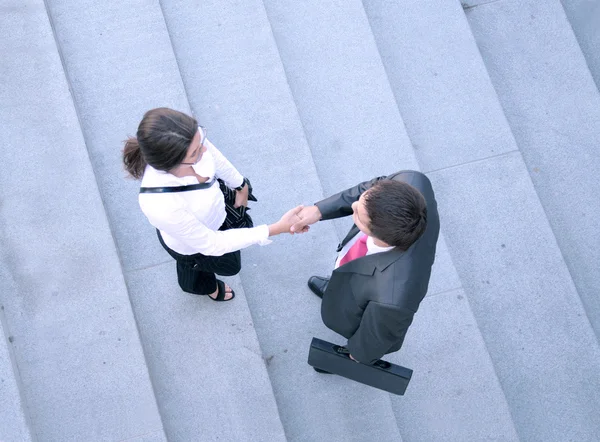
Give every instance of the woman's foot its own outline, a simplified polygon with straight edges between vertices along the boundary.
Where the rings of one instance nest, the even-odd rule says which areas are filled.
[[[227,301],[233,298],[234,297],[234,293],[230,286],[229,286],[225,283],[218,280],[217,281],[217,290],[207,296],[211,297],[213,300],[218,301]],[[220,283],[223,284],[225,292],[223,299],[218,299],[220,286]]]

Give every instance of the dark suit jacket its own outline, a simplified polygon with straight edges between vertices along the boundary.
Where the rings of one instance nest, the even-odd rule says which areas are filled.
[[[360,184],[316,203],[322,214],[322,221],[352,215],[351,204],[359,199],[361,194],[381,179],[392,179],[406,182],[419,190],[424,196],[427,206],[427,226],[423,235],[405,252],[395,248],[389,251],[375,254],[356,259],[334,270],[323,297],[321,313],[325,325],[348,339],[347,347],[354,358],[363,363],[372,363],[387,353],[395,352],[401,348],[406,333],[421,302],[427,291],[439,233],[439,219],[436,201],[430,181],[424,174],[416,171],[402,171],[387,177],[380,177]],[[338,252],[359,230],[354,225],[339,247]]]

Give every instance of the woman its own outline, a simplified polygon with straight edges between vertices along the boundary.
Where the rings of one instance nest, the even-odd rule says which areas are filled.
[[[157,230],[160,243],[176,261],[178,281],[184,291],[200,295],[207,295],[215,301],[227,301],[234,298],[235,292],[222,281],[215,278],[215,274],[229,276],[237,274],[241,267],[240,249],[256,244],[264,245],[271,242],[268,237],[291,231],[289,227],[299,220],[297,213],[301,210],[301,206],[289,211],[277,223],[252,227],[252,222],[245,212],[249,196],[249,183],[206,137],[206,129],[199,127],[195,119],[183,113],[167,108],[159,108],[147,111],[138,128],[137,137],[128,139],[123,150],[123,160],[126,170],[132,177],[142,180],[139,201],[140,207],[150,222]]]

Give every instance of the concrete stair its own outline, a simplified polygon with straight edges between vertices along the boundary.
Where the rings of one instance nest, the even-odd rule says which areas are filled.
[[[470,10],[468,16],[493,82],[542,204],[546,212],[568,267],[596,334],[600,338],[600,276],[596,270],[600,261],[600,241],[597,237],[600,222],[595,215],[600,207],[596,196],[600,190],[600,184],[595,176],[600,167],[600,149],[597,141],[600,137],[600,95],[559,1],[540,3],[527,1],[519,9],[509,3],[485,6]],[[521,38],[508,40],[503,35],[509,30]]]
[[[561,0],[564,9],[592,75],[598,88],[600,87],[600,3],[594,0]]]
[[[0,160],[4,169],[0,177],[0,219],[2,243],[0,289],[0,303],[2,307],[2,383],[0,437],[3,441],[116,440],[162,441],[165,436],[117,255],[46,10],[42,1],[3,1],[0,17],[2,65],[0,69],[0,118],[2,122]],[[9,348],[4,348],[6,334]]]
[[[0,328],[2,332],[0,335],[0,440],[7,442],[20,441],[32,441],[27,416],[24,411],[22,398],[19,386],[20,378],[14,356],[12,355],[11,346],[14,337],[6,334],[5,328],[4,307],[0,304]],[[3,276],[6,274],[4,269],[0,272]],[[0,265],[4,264],[3,260]]]
[[[563,273],[570,273],[575,288],[565,287],[558,291],[544,288],[551,280],[538,273],[541,300],[549,305],[560,298],[562,304],[549,319],[547,326],[552,328],[556,337],[567,337],[568,341],[544,347],[546,358],[553,354],[559,359],[546,373],[553,378],[547,392],[554,391],[557,381],[563,393],[553,401],[545,401],[546,408],[540,411],[539,430],[529,422],[522,424],[531,426],[541,441],[544,430],[560,439],[600,440],[599,400],[594,392],[600,387],[600,361],[598,347],[600,332],[600,277],[596,269],[600,258],[599,221],[595,215],[600,207],[597,197],[600,187],[595,177],[600,167],[600,151],[597,141],[600,137],[600,95],[586,64],[584,54],[592,55],[583,39],[578,41],[559,1],[513,3],[506,1],[469,8],[467,16],[524,161],[565,263]],[[565,375],[560,379],[555,378],[557,369]],[[588,18],[593,21],[594,13],[591,7]],[[588,58],[590,69],[595,67],[593,60]],[[595,334],[589,330],[588,319]],[[582,14],[587,10],[582,8],[578,10]]]
[[[594,71],[594,29],[585,24],[581,0],[539,2],[434,0],[429,2],[334,1],[161,2],[157,0],[102,4],[95,1],[6,0],[0,5],[1,63],[0,117],[2,122],[0,157],[10,173],[0,174],[0,233],[4,246],[0,261],[0,317],[5,339],[0,342],[0,440],[345,441],[591,441],[600,440],[599,400],[600,372],[598,278],[594,269],[598,251],[594,172],[600,160],[594,142],[600,134],[600,97],[586,64]],[[125,135],[133,134],[144,111],[162,105],[195,114],[213,141],[253,184],[259,202],[251,206],[255,224],[274,221],[291,207],[312,202],[368,178],[410,168],[424,170],[433,182],[440,207],[442,230],[430,286],[401,351],[386,358],[416,370],[406,395],[400,398],[338,377],[317,374],[305,363],[312,336],[344,343],[321,323],[318,300],[305,286],[309,275],[330,273],[337,243],[351,220],[315,224],[308,235],[277,237],[270,246],[244,249],[242,273],[227,280],[237,291],[235,302],[223,304],[180,292],[172,262],[136,204],[139,182],[124,179],[120,150]],[[36,173],[23,176],[24,152],[29,169]]]

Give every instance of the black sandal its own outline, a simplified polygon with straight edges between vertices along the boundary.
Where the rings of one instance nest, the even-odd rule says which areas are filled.
[[[235,297],[235,293],[232,289],[231,292],[232,297],[228,299],[224,299],[227,293],[225,287],[225,283],[222,281],[217,279],[216,281],[217,283],[218,293],[216,298],[214,298],[209,295],[208,296],[211,300],[219,302],[224,302],[233,300]]]

